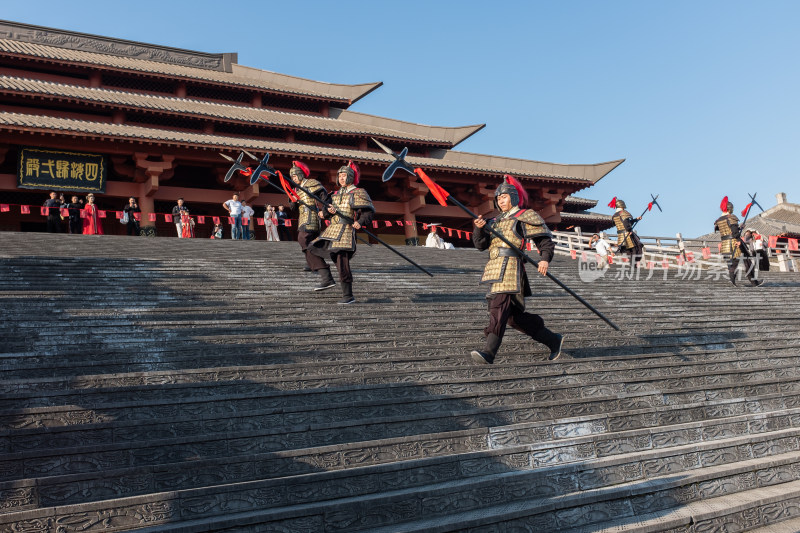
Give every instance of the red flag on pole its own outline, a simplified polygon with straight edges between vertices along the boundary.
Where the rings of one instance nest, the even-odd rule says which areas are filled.
[[[741,212],[741,216],[745,217],[746,216],[748,211],[751,207],[753,205],[752,201],[750,204],[749,202]]]
[[[649,202],[648,205],[647,210],[650,211],[651,211],[653,204],[653,202]]]
[[[415,168],[415,172],[423,181],[440,205],[447,206],[447,199],[450,194],[437,184],[430,178],[419,168]]]

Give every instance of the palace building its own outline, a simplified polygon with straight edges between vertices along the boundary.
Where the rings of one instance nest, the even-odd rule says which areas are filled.
[[[95,193],[99,207],[111,213],[104,223],[107,233],[123,233],[124,227],[113,220],[113,213],[121,210],[131,195],[137,198],[142,211],[142,229],[148,234],[175,236],[174,226],[163,217],[182,196],[194,215],[223,216],[221,204],[237,191],[261,216],[265,205],[287,203],[286,196],[260,182],[253,185],[240,174],[225,182],[225,175],[230,165],[220,154],[236,158],[243,149],[259,158],[270,153],[269,163],[288,176],[292,160],[302,160],[329,190],[336,190],[336,170],[351,159],[361,167],[361,184],[375,201],[377,219],[393,223],[378,226],[377,234],[393,243],[414,243],[423,223],[436,221],[446,227],[469,231],[472,222],[459,208],[439,205],[419,178],[399,171],[387,184],[380,177],[392,158],[371,141],[371,137],[397,151],[408,147],[408,163],[421,168],[455,197],[481,215],[492,211],[492,193],[504,174],[512,174],[524,184],[535,208],[552,227],[562,229],[587,223],[586,232],[610,227],[610,217],[581,212],[596,202],[570,196],[595,184],[625,160],[591,164],[560,164],[455,151],[459,143],[485,127],[481,124],[453,128],[423,125],[350,111],[351,106],[381,86],[381,82],[347,85],[318,82],[240,65],[235,53],[211,54],[10,22],[0,20],[0,203],[8,207],[0,215],[0,230],[19,231],[43,229],[45,223],[38,210],[50,190],[63,191],[65,195]],[[199,224],[198,237],[209,236],[212,224]],[[23,214],[19,206],[36,206],[30,214]]]

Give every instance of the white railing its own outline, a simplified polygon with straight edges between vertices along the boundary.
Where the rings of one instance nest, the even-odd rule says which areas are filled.
[[[675,237],[662,237],[638,236],[644,246],[643,265],[660,268],[682,268],[688,264],[701,268],[717,268],[726,262],[718,250],[718,243],[694,239],[684,239],[679,232]],[[579,227],[571,232],[553,232],[554,240],[556,244],[556,253],[585,259],[597,257],[595,250],[589,246],[590,235],[583,235]],[[788,250],[788,244],[783,242],[772,248],[768,248],[772,267],[784,272],[789,271],[800,272],[800,252]],[[627,262],[627,254],[613,254],[609,255],[616,264]],[[606,239],[614,248],[617,241],[617,234],[606,234]]]

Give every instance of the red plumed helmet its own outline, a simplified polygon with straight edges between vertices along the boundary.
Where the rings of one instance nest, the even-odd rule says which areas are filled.
[[[292,161],[293,167],[296,167],[302,171],[306,178],[309,177],[310,173],[310,168],[305,164],[300,161]]]
[[[617,196],[613,197],[611,201],[609,202],[608,207],[613,208],[611,209],[616,208],[616,206]]]
[[[359,184],[360,176],[360,172],[359,168],[357,164],[351,160],[348,162],[348,166],[353,170],[354,174],[353,182],[354,186]]]
[[[521,183],[512,176],[508,175],[503,175],[504,181],[498,187],[495,192],[495,198],[503,194],[510,194],[512,205],[518,206],[523,209],[528,203],[528,195]]]
[[[726,212],[727,212],[728,200],[728,196],[725,196],[722,200],[720,206],[721,211]]]

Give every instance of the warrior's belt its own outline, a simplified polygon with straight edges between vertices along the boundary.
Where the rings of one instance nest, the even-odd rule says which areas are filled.
[[[499,247],[497,248],[493,248],[490,252],[490,258],[494,259],[498,257],[513,257],[518,256],[518,253],[514,250],[510,248]]]
[[[733,238],[733,236],[731,235],[723,235],[722,237],[721,235],[721,240],[732,240]]]

